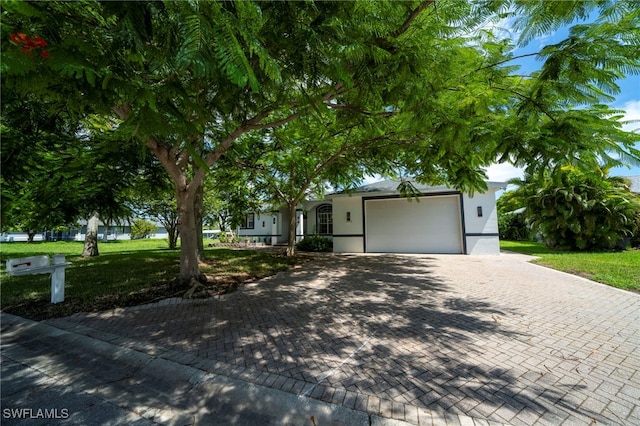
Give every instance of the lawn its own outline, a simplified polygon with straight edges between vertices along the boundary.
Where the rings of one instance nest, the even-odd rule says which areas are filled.
[[[570,252],[554,251],[539,243],[529,242],[501,241],[501,249],[516,252],[527,254],[540,257],[532,262],[542,265],[581,276],[596,281],[613,286],[618,288],[640,292],[640,250],[630,250],[615,252]]]
[[[63,316],[82,311],[92,311],[147,303],[169,297],[181,297],[187,289],[178,285],[176,281],[179,270],[179,250],[168,250],[166,241],[161,240],[105,241],[99,244],[100,257],[84,258],[78,255],[82,252],[83,242],[3,243],[0,247],[1,262],[0,271],[0,299],[2,311],[36,319]],[[302,257],[286,258],[278,252],[266,250],[238,250],[222,248],[207,248],[205,261],[201,263],[201,270],[209,278],[203,296],[219,294],[232,290],[242,282],[271,275],[306,260]],[[5,259],[45,254],[51,255],[57,253],[65,254],[72,265],[66,269],[65,302],[54,305],[50,304],[50,276],[46,275],[9,276],[5,271]]]

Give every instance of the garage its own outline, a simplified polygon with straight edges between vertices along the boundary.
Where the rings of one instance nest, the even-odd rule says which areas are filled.
[[[463,253],[463,245],[460,206],[460,194],[452,195],[437,195],[425,196],[409,201],[405,198],[364,198],[365,242],[365,251],[372,253],[432,253],[455,254]]]

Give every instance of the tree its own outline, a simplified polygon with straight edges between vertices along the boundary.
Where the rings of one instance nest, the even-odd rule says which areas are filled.
[[[529,177],[514,193],[514,197],[520,201],[525,209],[524,213],[533,230],[541,235],[546,245],[552,248],[560,248],[572,250],[589,250],[612,249],[629,240],[636,232],[638,215],[640,211],[640,199],[629,191],[629,183],[623,178],[607,176],[607,169],[598,169],[588,173],[571,166],[564,166],[555,171]]]
[[[409,145],[415,140],[400,137],[404,132],[395,131],[390,123],[386,124],[387,131],[382,134],[371,124],[376,121],[397,119],[401,114],[385,111],[366,115],[346,113],[340,108],[329,107],[323,114],[309,116],[265,133],[244,148],[244,166],[254,171],[250,179],[256,186],[256,190],[265,194],[270,203],[278,207],[283,204],[287,206],[289,222],[286,255],[291,256],[295,255],[296,233],[296,210],[302,201],[311,197],[321,198],[328,187],[348,187],[360,182],[364,175],[389,172],[392,167],[394,154],[397,148]]]
[[[131,226],[131,238],[133,239],[146,238],[157,231],[157,227],[154,223],[144,219],[136,218],[133,222]]]
[[[178,224],[178,216],[175,199],[169,191],[161,194],[156,193],[155,198],[149,198],[142,202],[138,200],[139,206],[138,211],[144,212],[145,215],[161,223],[167,231],[168,235],[168,249],[176,249],[179,235]]]
[[[96,122],[87,120],[79,121],[58,103],[48,99],[40,100],[32,96],[22,97],[12,90],[4,90],[2,110],[2,226],[20,228],[27,231],[31,240],[35,232],[49,230],[76,223],[79,218],[91,218],[83,254],[89,256],[97,255],[97,230],[99,213],[110,220],[129,215],[123,201],[124,189],[129,182],[127,176],[137,165],[137,156],[125,149],[117,149],[117,156],[113,148],[124,146],[121,140],[109,139],[111,146],[106,150],[100,140],[113,137],[95,126]]]
[[[344,111],[360,118],[385,112],[403,112],[394,124],[407,130],[414,144],[395,151],[392,157],[411,173],[426,181],[445,181],[460,188],[482,189],[484,176],[480,168],[497,158],[528,164],[559,161],[569,156],[582,163],[590,162],[614,149],[635,157],[631,146],[638,139],[621,131],[611,111],[594,105],[616,89],[615,78],[626,72],[637,72],[637,7],[632,3],[586,1],[564,7],[552,6],[539,10],[537,3],[504,1],[470,3],[464,2],[366,2],[85,2],[81,8],[64,2],[7,3],[3,23],[3,82],[21,91],[55,96],[76,109],[117,115],[122,121],[117,128],[144,143],[165,167],[173,183],[180,220],[181,250],[180,281],[199,279],[197,217],[205,174],[237,143],[252,133],[283,126],[327,109]],[[566,43],[543,49],[540,55],[547,59],[542,71],[528,78],[519,77],[509,65],[512,45],[478,29],[489,17],[519,13],[524,34],[531,36],[597,9],[602,17],[596,24],[575,29]],[[371,125],[384,135],[387,130],[383,122]],[[570,108],[571,104],[585,106],[580,111]]]
[[[205,178],[204,207],[205,214],[203,220],[208,226],[218,226],[223,233],[231,232],[242,223],[245,215],[248,211],[261,209],[263,199],[261,195],[256,189],[252,171],[248,168],[248,163],[244,163],[239,168],[237,161],[242,161],[236,147],[232,148],[231,154],[220,160],[210,171]],[[228,164],[229,161],[236,164]]]
[[[172,183],[157,159],[151,156],[146,156],[144,160],[144,166],[139,171],[139,175],[130,189],[131,209],[136,215],[151,218],[163,225],[167,231],[168,235],[168,243],[169,249],[176,249],[179,235],[178,222],[178,214],[175,197],[172,190]]]
[[[2,229],[18,229],[28,232],[30,242],[35,233],[40,232],[73,222],[76,212],[73,206],[76,194],[73,190],[75,185],[68,180],[51,176],[64,174],[64,165],[72,160],[65,147],[75,142],[75,126],[69,126],[69,120],[64,111],[55,111],[55,104],[28,96],[22,97],[12,90],[3,90],[2,117],[0,128],[2,139],[0,150],[2,165],[0,169],[2,180],[1,191]]]

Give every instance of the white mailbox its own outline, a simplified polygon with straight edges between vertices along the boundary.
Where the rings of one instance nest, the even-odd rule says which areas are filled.
[[[6,270],[8,274],[16,276],[38,274],[51,274],[51,303],[55,304],[64,301],[65,268],[72,264],[65,261],[65,256],[61,254],[53,255],[53,263],[47,255],[34,256],[22,258],[8,259],[6,263]]]

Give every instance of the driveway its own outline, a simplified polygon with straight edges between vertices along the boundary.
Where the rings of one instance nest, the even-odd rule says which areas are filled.
[[[640,296],[528,263],[527,255],[505,254],[497,256],[405,255],[322,255],[300,267],[248,285],[231,295],[207,300],[168,299],[155,304],[49,320],[49,324],[228,377],[416,424],[424,424],[432,413],[457,414],[475,418],[477,424],[488,424],[481,419],[514,425],[557,424],[640,424]]]

